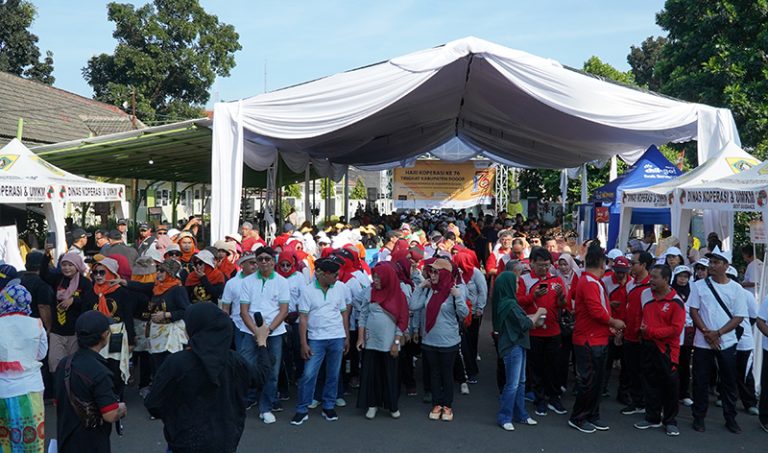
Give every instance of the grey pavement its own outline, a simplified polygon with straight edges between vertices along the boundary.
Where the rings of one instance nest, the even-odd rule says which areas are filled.
[[[356,394],[346,396],[348,407],[338,409],[340,420],[333,422],[324,421],[318,409],[310,411],[310,419],[298,428],[289,424],[295,402],[295,389],[292,389],[292,400],[283,402],[286,411],[277,413],[277,423],[264,426],[253,409],[249,412],[238,452],[268,451],[273,452],[433,452],[476,451],[499,452],[513,451],[528,452],[673,452],[702,451],[711,452],[768,451],[768,434],[762,431],[756,417],[747,415],[741,408],[737,419],[744,432],[739,435],[730,434],[724,427],[721,409],[711,404],[705,434],[692,431],[690,409],[681,406],[678,422],[681,433],[677,438],[667,437],[662,430],[639,431],[631,425],[642,419],[642,415],[624,416],[618,413],[622,406],[612,398],[602,398],[601,418],[611,426],[610,431],[583,434],[567,426],[567,415],[557,415],[551,412],[545,417],[534,416],[532,404],[528,403],[530,415],[540,422],[537,426],[516,425],[513,432],[505,432],[494,423],[498,396],[495,380],[495,355],[489,333],[490,319],[486,319],[481,335],[480,383],[470,386],[471,395],[460,395],[457,384],[454,405],[454,422],[428,421],[429,405],[421,402],[421,395],[414,397],[401,396],[401,419],[392,419],[387,411],[381,411],[372,422],[364,418],[363,411],[355,408]],[[135,388],[129,388],[127,392],[128,416],[124,422],[124,436],[111,435],[114,453],[142,453],[165,452],[161,421],[150,421]],[[55,412],[48,406],[47,421],[49,434],[55,433]],[[562,401],[568,410],[572,409],[573,397],[569,391]],[[615,391],[618,370],[614,370],[611,388]]]

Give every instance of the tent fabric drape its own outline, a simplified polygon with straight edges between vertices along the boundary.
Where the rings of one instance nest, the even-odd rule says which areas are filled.
[[[500,164],[531,168],[554,168],[575,167],[587,161],[606,160],[618,153],[625,161],[634,162],[650,144],[699,140],[700,155],[716,152],[727,142],[740,143],[730,111],[676,100],[611,83],[571,70],[554,61],[471,37],[384,62],[231,103],[219,103],[214,106],[212,233],[214,239],[236,229],[237,212],[230,204],[239,199],[241,162],[256,168],[274,160],[274,153],[297,153],[334,164],[379,167],[417,157],[456,138]]]

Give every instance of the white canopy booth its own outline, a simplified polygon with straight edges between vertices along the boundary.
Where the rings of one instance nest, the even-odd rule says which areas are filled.
[[[644,188],[625,190],[622,195],[621,225],[617,245],[621,248],[625,247],[629,238],[632,208],[651,208],[670,209],[672,234],[683,243],[688,236],[691,217],[691,209],[681,209],[680,191],[688,187],[720,179],[729,175],[733,175],[757,165],[760,161],[733,143],[729,143],[715,156],[710,158],[694,169],[670,181]],[[717,210],[705,217],[705,229],[718,232],[725,248],[730,250],[730,240],[733,230],[733,212]]]
[[[67,250],[64,225],[66,203],[101,202],[114,202],[118,217],[127,217],[128,207],[125,198],[125,189],[123,185],[98,182],[69,173],[48,163],[33,153],[16,138],[0,150],[0,204],[43,204],[49,231],[55,232],[57,257]]]
[[[303,84],[233,102],[217,103],[214,108],[212,172],[212,241],[237,230],[243,163],[258,171],[273,167],[278,151],[294,172],[312,164],[323,176],[340,177],[346,165],[368,166],[400,162],[430,151],[455,137],[475,147],[480,154],[500,164],[528,168],[569,168],[594,160],[606,160],[617,154],[630,163],[637,159],[649,145],[698,140],[700,162],[706,160],[708,150],[720,150],[727,142],[741,143],[730,110],[684,102],[601,80],[547,59],[471,37]]]

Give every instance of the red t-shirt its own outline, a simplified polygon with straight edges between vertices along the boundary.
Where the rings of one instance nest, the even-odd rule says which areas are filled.
[[[626,325],[624,332],[624,340],[632,342],[640,342],[639,331],[642,320],[642,310],[641,295],[643,291],[649,287],[649,283],[650,275],[648,275],[641,281],[634,280],[627,285],[627,302],[624,314],[624,321]]]
[[[642,322],[647,326],[641,338],[654,342],[661,352],[668,355],[672,363],[679,364],[680,337],[684,327],[686,314],[684,303],[674,289],[670,289],[670,293],[661,298],[657,298],[650,287],[641,292],[642,314]]]
[[[600,280],[594,274],[583,272],[576,290],[575,305],[575,322],[573,336],[573,344],[583,346],[588,343],[592,346],[607,346],[610,333],[609,327],[610,309],[605,288]]]
[[[622,284],[617,281],[613,272],[611,275],[604,275],[602,280],[607,292],[613,318],[624,320],[627,298],[627,283]]]
[[[518,302],[527,314],[534,314],[540,306],[547,310],[547,317],[544,326],[531,328],[529,332],[530,336],[545,337],[560,335],[561,331],[559,323],[560,306],[558,303],[558,298],[553,286],[559,284],[563,290],[564,299],[568,301],[568,289],[561,278],[548,273],[543,279],[531,274],[524,274],[519,278],[517,294]],[[546,284],[548,291],[545,295],[537,298],[534,294],[540,284]]]

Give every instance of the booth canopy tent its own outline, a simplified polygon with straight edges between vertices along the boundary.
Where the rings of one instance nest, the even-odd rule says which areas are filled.
[[[671,217],[671,232],[679,239],[687,238],[691,215],[690,210],[684,212],[681,208],[679,191],[688,187],[715,181],[729,175],[733,175],[757,165],[760,161],[733,143],[729,143],[717,156],[711,158],[694,169],[672,180],[645,188],[624,190],[622,197],[621,228],[619,238],[619,244],[626,244],[629,234],[630,218],[634,208],[652,208],[669,210]],[[705,230],[717,232],[724,243],[724,247],[729,247],[728,241],[733,231],[733,216],[724,210],[705,217]]]
[[[64,205],[68,202],[78,203],[85,202],[111,202],[116,203],[119,216],[126,217],[127,211],[124,195],[125,189],[123,185],[98,182],[69,173],[47,162],[26,148],[18,139],[14,139],[0,150],[0,203],[7,204],[43,204],[50,231],[55,231],[57,255],[66,252],[66,245],[64,225]]]
[[[699,104],[687,103],[598,79],[565,67],[557,62],[471,37],[315,81],[234,102],[214,105],[212,224],[212,239],[237,229],[243,163],[259,171],[274,163],[278,151],[295,172],[310,164],[325,176],[340,177],[345,165],[373,165],[399,162],[429,151],[456,137],[483,151],[479,153],[498,163],[529,168],[570,168],[591,160],[605,160],[616,154],[633,163],[650,144],[698,140],[700,160],[730,141],[739,143],[738,133],[730,111]]]
[[[595,190],[594,201],[609,206],[609,219],[608,248],[613,248],[619,233],[622,191],[629,189],[651,186],[661,182],[668,181],[681,175],[682,171],[675,166],[660,152],[656,146],[651,145],[641,157],[621,175],[607,184]],[[670,215],[667,210],[649,209],[635,209],[632,213],[631,224],[670,224]]]

